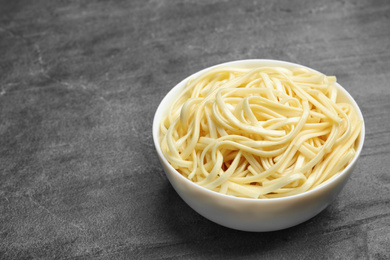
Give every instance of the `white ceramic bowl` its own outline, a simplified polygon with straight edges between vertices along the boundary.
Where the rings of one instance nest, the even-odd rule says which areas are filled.
[[[159,123],[168,110],[177,95],[181,92],[189,78],[196,76],[212,68],[220,66],[232,65],[242,67],[252,67],[261,65],[270,66],[280,66],[288,68],[299,66],[304,67],[304,66],[287,62],[274,60],[257,60],[243,60],[230,62],[221,64],[208,68],[196,73],[185,79],[175,86],[164,98],[157,109],[153,123],[153,138],[157,153],[167,177],[174,188],[184,201],[197,212],[206,218],[221,225],[238,230],[259,232],[260,231],[273,231],[287,228],[301,223],[313,217],[322,211],[331,203],[344,187],[355,166],[363,146],[365,133],[364,122],[359,139],[357,154],[350,164],[339,174],[315,189],[296,195],[284,198],[262,199],[252,199],[235,197],[218,193],[202,187],[192,182],[183,176],[173,168],[162,154],[159,141]],[[359,116],[363,120],[362,114],[357,104],[348,92],[338,84],[335,84],[339,91],[338,101],[347,102],[353,105],[357,111]]]

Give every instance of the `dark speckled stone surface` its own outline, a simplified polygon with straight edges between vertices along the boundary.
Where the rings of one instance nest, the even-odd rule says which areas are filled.
[[[390,1],[321,1],[109,1],[8,1],[0,0],[0,259],[238,259],[390,259],[390,250]],[[186,205],[173,190],[164,174],[154,150],[151,132],[153,113],[166,92],[182,79],[201,69],[221,62],[249,58],[268,58],[296,62],[338,77],[339,82],[348,90],[360,105],[366,120],[367,131],[365,148],[350,181],[336,201],[316,217],[298,226],[286,230],[268,233],[245,233],[221,227],[201,217]]]

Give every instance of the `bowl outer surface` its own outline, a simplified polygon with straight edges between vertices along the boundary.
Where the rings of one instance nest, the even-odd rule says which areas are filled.
[[[153,126],[153,137],[159,159],[168,178],[172,185],[185,202],[200,214],[212,221],[227,227],[247,231],[272,231],[287,228],[301,223],[316,215],[328,206],[340,192],[345,185],[356,164],[357,158],[359,157],[364,140],[364,124],[360,137],[359,146],[355,157],[342,173],[335,176],[315,189],[298,195],[283,198],[273,199],[252,199],[240,198],[221,194],[211,191],[192,182],[176,171],[169,163],[162,154],[159,142],[159,124],[161,120],[168,112],[170,105],[184,88],[186,83],[190,78],[195,77],[214,67],[232,66],[249,68],[259,66],[278,66],[289,68],[298,66],[308,68],[301,65],[287,62],[271,60],[244,60],[225,63],[208,68],[198,72],[188,77],[175,86],[164,98],[157,109],[154,119]],[[339,91],[338,102],[346,102],[350,103],[354,106],[363,121],[363,117],[359,108],[356,103],[346,90],[337,83],[335,84]]]

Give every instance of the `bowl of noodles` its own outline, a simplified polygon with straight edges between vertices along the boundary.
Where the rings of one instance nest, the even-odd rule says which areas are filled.
[[[313,69],[297,64],[282,61],[254,59],[229,62],[207,68],[188,77],[175,86],[163,99],[156,111],[153,123],[153,138],[157,153],[167,177],[174,188],[184,201],[199,214],[216,223],[233,229],[258,232],[280,230],[299,224],[318,214],[332,202],[344,187],[355,166],[363,146],[365,132],[363,116],[357,104],[351,96],[336,80],[335,76],[327,76]]]

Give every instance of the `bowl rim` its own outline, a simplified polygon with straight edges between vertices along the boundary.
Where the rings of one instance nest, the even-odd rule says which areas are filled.
[[[157,108],[153,119],[152,130],[153,139],[156,151],[162,161],[169,169],[172,173],[195,188],[214,196],[226,199],[249,202],[254,202],[265,203],[279,201],[293,200],[308,196],[314,193],[319,192],[335,182],[349,172],[359,158],[364,145],[365,135],[365,123],[363,115],[357,103],[348,91],[337,82],[335,84],[338,89],[342,91],[349,101],[355,108],[359,117],[362,121],[362,128],[358,140],[359,140],[355,156],[352,160],[341,172],[322,183],[313,189],[297,194],[289,196],[276,198],[247,198],[224,194],[205,188],[188,179],[178,172],[168,161],[162,153],[159,138],[159,128],[162,118],[160,117],[161,111],[165,109],[166,105],[170,105],[175,96],[174,94],[178,95],[188,80],[216,67],[244,64],[268,63],[273,64],[270,66],[296,66],[305,68],[318,73],[325,74],[311,68],[300,64],[280,60],[268,59],[244,59],[225,62],[210,66],[191,74],[178,83],[168,91],[160,102]]]

